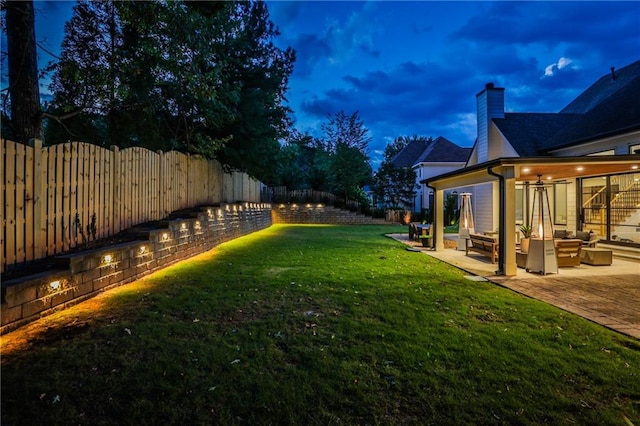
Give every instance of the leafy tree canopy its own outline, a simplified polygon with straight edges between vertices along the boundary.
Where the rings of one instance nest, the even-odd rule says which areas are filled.
[[[85,140],[102,145],[145,146],[151,149],[174,149],[218,159],[229,168],[244,171],[266,182],[274,178],[273,164],[279,154],[279,141],[289,125],[285,94],[295,58],[294,50],[277,48],[272,41],[279,33],[270,19],[266,5],[263,1],[241,2],[190,1],[154,2],[126,2],[110,1],[94,2],[80,0],[66,26],[60,61],[51,65],[54,75],[51,88],[55,95],[50,112],[66,120],[50,121],[47,130],[48,144],[74,139]]]

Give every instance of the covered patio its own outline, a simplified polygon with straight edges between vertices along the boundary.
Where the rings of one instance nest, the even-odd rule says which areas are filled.
[[[636,155],[608,155],[601,156],[514,158],[500,158],[471,166],[452,172],[426,179],[421,182],[434,191],[434,250],[432,255],[437,257],[445,250],[444,241],[444,223],[443,219],[444,191],[453,189],[469,187],[490,183],[494,185],[492,199],[497,207],[493,212],[498,218],[498,260],[497,265],[490,264],[492,271],[491,275],[513,277],[518,275],[516,260],[517,223],[516,218],[516,184],[530,185],[541,179],[545,183],[573,181],[578,178],[612,175],[637,172],[640,165],[640,157]],[[494,229],[476,229],[475,232],[494,231]],[[564,275],[567,268],[563,268],[560,275]],[[616,268],[616,262],[609,268]],[[525,217],[530,214],[526,210]],[[476,200],[476,206],[481,202]],[[611,269],[607,275],[612,275]]]
[[[417,242],[410,240],[407,234],[394,234],[392,237],[425,254],[441,260],[469,273],[470,285],[476,280],[486,280],[524,295],[550,304],[616,331],[640,339],[640,285],[638,281],[640,274],[640,262],[615,258],[611,266],[594,266],[583,264],[577,267],[560,268],[559,273],[544,276],[518,268],[512,276],[496,275],[497,265],[491,263],[490,259],[484,256],[472,254],[466,255],[464,251],[444,247],[439,251],[425,249]]]

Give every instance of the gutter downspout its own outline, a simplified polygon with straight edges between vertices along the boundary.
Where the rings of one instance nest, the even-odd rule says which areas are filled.
[[[435,251],[437,246],[436,243],[436,234],[435,229],[436,217],[435,215],[437,214],[435,209],[433,209],[433,216],[434,214],[433,221],[433,225],[432,223],[433,228],[431,232],[432,234],[432,246],[434,251]],[[429,188],[430,189],[434,192],[434,198],[433,196],[434,202],[434,206],[435,208],[436,200],[435,194],[437,189],[431,186],[427,183],[425,183],[425,187]]]
[[[506,205],[506,195],[505,180],[504,176],[498,174],[493,171],[493,166],[489,166],[487,170],[488,174],[498,178],[499,182],[500,205],[499,206],[499,237],[498,260],[499,269],[495,273],[498,275],[504,275],[505,267],[505,254],[506,236],[505,232],[506,230],[504,206]]]

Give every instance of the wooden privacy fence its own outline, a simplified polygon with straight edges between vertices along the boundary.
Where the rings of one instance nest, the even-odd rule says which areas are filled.
[[[3,273],[10,266],[65,252],[83,242],[83,233],[85,239],[107,237],[139,223],[162,219],[173,211],[197,206],[240,201],[259,202],[261,183],[244,173],[224,173],[219,162],[172,151],[167,153],[151,151],[140,147],[107,149],[86,143],[73,142],[45,147],[37,139],[31,147],[3,139],[0,166],[4,178],[0,202],[2,227],[0,261]]]

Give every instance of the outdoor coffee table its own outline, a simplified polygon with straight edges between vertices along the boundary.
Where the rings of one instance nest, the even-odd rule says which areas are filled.
[[[580,253],[581,263],[597,266],[607,266],[612,264],[612,250],[607,249],[595,248],[582,248]]]

